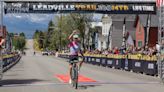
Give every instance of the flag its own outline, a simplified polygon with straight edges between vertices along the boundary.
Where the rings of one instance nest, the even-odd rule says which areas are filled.
[[[163,6],[164,0],[156,0],[156,6],[159,8],[162,4]]]
[[[131,36],[132,35],[129,35],[127,41],[126,40],[127,45],[134,46],[134,42]]]
[[[126,47],[125,41],[125,37],[126,27],[126,16],[124,19],[122,32],[123,36],[122,45],[124,47]]]

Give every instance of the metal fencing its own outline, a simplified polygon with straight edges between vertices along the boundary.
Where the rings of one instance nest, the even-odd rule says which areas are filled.
[[[2,58],[3,61],[3,65],[2,63],[3,68],[3,72],[4,72],[10,68],[14,65],[20,60],[21,56],[18,54],[14,55],[7,55],[2,57],[3,59]]]
[[[140,55],[112,55],[114,54],[106,55],[98,55],[94,54],[90,55],[91,54],[85,54],[84,57],[85,55],[84,59],[85,63],[86,63],[99,66],[112,68],[117,69],[128,71],[131,71],[139,73],[143,73],[148,75],[157,76],[158,74],[158,67],[157,58],[156,56]],[[59,54],[59,57],[63,58],[67,58],[68,60],[69,56],[68,54]]]

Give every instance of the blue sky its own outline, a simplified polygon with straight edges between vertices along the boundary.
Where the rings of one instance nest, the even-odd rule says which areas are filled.
[[[4,15],[4,24],[6,25],[7,29],[8,32],[12,32],[17,33],[24,32],[28,38],[31,38],[36,29],[45,30],[47,29],[49,21],[55,18],[55,15],[51,14],[6,14],[8,15]],[[101,17],[101,13],[100,15],[96,14],[95,13],[94,18],[98,18],[99,20]]]
[[[48,22],[52,19],[53,19],[54,16],[53,15],[39,14],[8,14],[4,16],[4,24],[6,25],[7,29],[7,31],[17,33],[24,32],[28,38],[31,38],[36,29],[45,30],[46,30],[48,26]]]

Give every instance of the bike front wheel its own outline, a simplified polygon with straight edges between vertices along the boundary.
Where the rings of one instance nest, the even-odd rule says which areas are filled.
[[[71,76],[72,82],[72,86],[76,88],[74,89],[78,89],[78,68],[79,67],[76,66],[72,67]]]

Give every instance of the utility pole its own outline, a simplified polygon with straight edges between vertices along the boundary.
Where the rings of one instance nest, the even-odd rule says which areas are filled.
[[[149,39],[149,33],[151,20],[151,16],[152,15],[148,14],[147,19],[147,28],[146,33],[147,31],[146,35],[147,33],[146,38],[146,45],[148,45]]]
[[[126,18],[125,16],[124,20],[122,33],[123,35],[122,45],[125,50],[126,48],[126,37],[125,39],[126,33]]]
[[[108,39],[107,44],[107,49],[111,48],[109,49],[111,49],[112,41],[112,35],[113,27],[113,23],[109,26],[111,26],[108,32],[108,37],[107,41]]]
[[[113,27],[113,23],[112,23],[110,32],[109,39],[109,43],[110,41],[109,46],[110,50],[112,50],[112,37]]]
[[[62,44],[61,39],[62,32],[61,34],[62,30],[61,32],[62,26],[62,14],[60,14],[60,22],[61,20],[59,31],[59,48],[61,52],[62,48],[62,45],[61,42]]]

